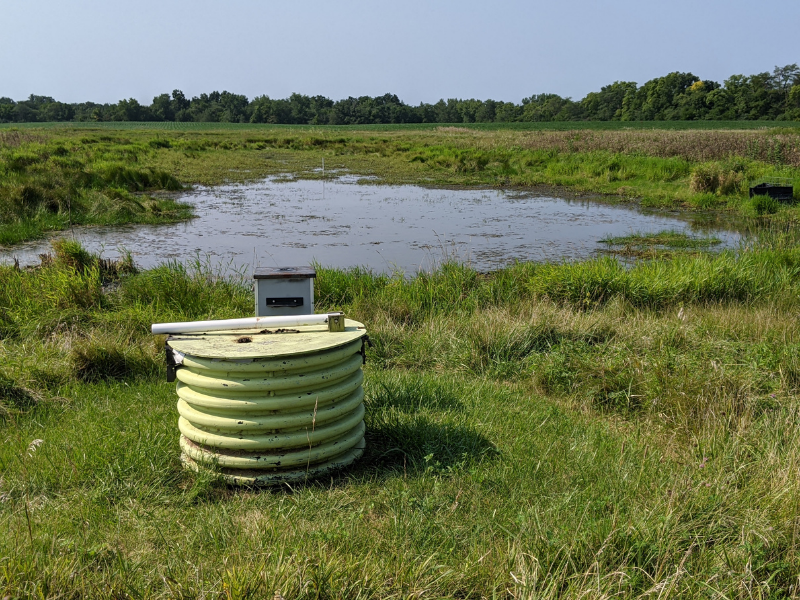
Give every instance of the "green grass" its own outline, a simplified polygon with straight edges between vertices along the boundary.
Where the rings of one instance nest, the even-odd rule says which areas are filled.
[[[175,177],[165,171],[139,164],[140,148],[111,145],[99,148],[74,140],[47,141],[43,139],[15,135],[0,139],[0,244],[7,245],[42,236],[48,231],[65,229],[74,225],[106,225],[170,223],[190,218],[192,208],[166,196],[153,197],[152,192],[177,192],[184,188]]]
[[[354,467],[334,478],[278,490],[230,489],[207,474],[184,471],[179,462],[175,385],[164,382],[163,340],[148,335],[150,322],[246,316],[252,312],[251,282],[197,265],[170,264],[138,273],[130,261],[104,262],[72,242],[62,243],[39,269],[0,269],[0,597],[172,598],[332,598],[795,597],[800,566],[800,542],[797,537],[800,357],[800,259],[794,229],[775,228],[735,253],[688,255],[625,267],[610,258],[565,265],[521,264],[487,275],[453,263],[410,278],[318,267],[315,302],[319,311],[338,309],[366,323],[373,345],[366,365],[367,453]]]
[[[493,131],[497,130],[530,131],[619,130],[635,129],[650,130],[757,130],[761,129],[790,130],[800,128],[800,121],[701,121],[632,121],[628,122],[610,121],[573,121],[498,123],[451,123],[348,125],[287,125],[202,122],[60,122],[38,123],[10,123],[0,124],[0,129],[64,129],[197,131],[212,130],[234,131],[261,130],[317,131],[321,130],[342,132],[358,130],[377,131],[420,131],[431,130],[441,127],[456,127],[477,130]]]

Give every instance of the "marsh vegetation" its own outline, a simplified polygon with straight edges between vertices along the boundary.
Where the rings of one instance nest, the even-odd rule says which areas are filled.
[[[192,184],[212,185],[234,181],[253,181],[269,175],[286,174],[307,178],[321,178],[320,166],[324,158],[329,172],[336,170],[371,176],[374,183],[405,183],[435,186],[499,187],[566,186],[572,191],[605,194],[608,201],[637,202],[650,207],[724,212],[753,217],[774,214],[776,220],[795,220],[797,211],[793,206],[748,199],[747,183],[767,177],[784,177],[795,184],[795,194],[800,194],[800,130],[792,128],[732,131],[625,129],[572,131],[452,128],[407,129],[400,127],[385,130],[260,127],[250,126],[197,129],[157,130],[149,128],[32,128],[0,130],[0,243],[8,244],[43,235],[46,231],[66,228],[73,224],[169,223],[191,216],[190,207],[177,204],[165,193]]]
[[[162,170],[140,165],[137,151],[127,147],[122,139],[98,148],[93,145],[101,141],[87,139],[76,144],[13,131],[0,133],[0,244],[11,244],[40,236],[47,230],[65,229],[74,225],[146,223],[167,223],[185,219],[191,215],[190,207],[179,204],[167,198],[156,198],[146,193],[157,190],[176,191],[184,187],[174,176]]]

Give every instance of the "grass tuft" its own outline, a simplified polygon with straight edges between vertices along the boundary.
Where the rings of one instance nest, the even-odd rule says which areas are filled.
[[[24,386],[20,385],[12,379],[0,373],[0,418],[5,418],[29,409],[36,405],[41,399],[41,395],[37,392]]]
[[[72,371],[76,380],[84,382],[115,381],[124,381],[139,378],[151,378],[159,376],[163,366],[160,360],[137,345],[131,345],[129,341],[110,338],[100,339],[79,340],[70,349],[70,358]]]
[[[755,195],[750,201],[750,206],[755,214],[759,216],[774,214],[778,212],[780,205],[777,200],[767,195]]]

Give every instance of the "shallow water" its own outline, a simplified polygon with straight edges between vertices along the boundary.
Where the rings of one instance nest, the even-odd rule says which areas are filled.
[[[254,183],[198,188],[179,198],[193,204],[198,218],[176,225],[78,228],[55,237],[74,237],[92,252],[102,251],[105,257],[118,257],[120,247],[131,251],[137,264],[146,268],[173,258],[182,261],[197,258],[232,267],[306,265],[316,260],[324,266],[345,267],[360,265],[379,271],[431,269],[447,257],[468,262],[480,270],[491,270],[514,261],[559,261],[589,258],[605,247],[597,242],[605,237],[666,230],[694,232],[699,226],[670,214],[645,212],[632,206],[616,206],[585,200],[568,200],[512,190],[433,189],[415,186],[362,185],[353,177],[343,177],[333,181],[268,179]],[[49,251],[49,240],[25,244],[0,253],[0,259],[7,263],[18,257],[22,265],[38,263],[38,254]],[[732,231],[712,231],[727,246],[735,246],[740,236]]]

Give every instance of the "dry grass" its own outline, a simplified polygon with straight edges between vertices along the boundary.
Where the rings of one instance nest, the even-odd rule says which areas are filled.
[[[693,170],[690,179],[690,190],[695,193],[718,193],[722,195],[734,194],[741,191],[741,187],[745,179],[742,174],[730,169],[726,170],[713,163],[697,165]]]
[[[45,139],[44,137],[33,133],[13,130],[9,131],[0,131],[0,148],[17,148],[23,144],[32,143],[42,143]]]
[[[586,130],[582,131],[541,131],[518,134],[520,147],[533,150],[555,150],[561,152],[580,152],[603,151],[626,154],[637,154],[665,158],[679,157],[687,160],[701,162],[739,157],[800,167],[800,135],[789,133],[771,133],[762,131],[658,130],[637,130],[597,131]]]
[[[434,129],[438,132],[449,133],[472,133],[473,130],[463,127],[449,126],[441,126]]]

